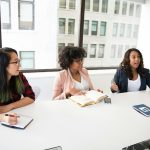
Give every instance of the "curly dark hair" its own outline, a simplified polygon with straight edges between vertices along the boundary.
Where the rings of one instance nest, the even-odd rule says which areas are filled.
[[[130,79],[134,78],[133,77],[133,75],[130,64],[130,56],[131,52],[133,52],[134,51],[138,53],[140,57],[140,63],[137,69],[137,72],[141,74],[141,75],[145,75],[143,73],[144,64],[143,63],[143,58],[142,54],[139,50],[135,48],[130,48],[132,49],[127,50],[124,56],[124,58],[122,62],[120,64],[120,68],[124,70],[129,78]]]
[[[79,47],[66,46],[65,48],[64,46],[64,48],[59,55],[59,63],[61,68],[64,69],[68,69],[71,64],[73,63],[73,59],[79,59],[77,58],[83,59],[85,57],[86,53],[86,52],[83,48]]]

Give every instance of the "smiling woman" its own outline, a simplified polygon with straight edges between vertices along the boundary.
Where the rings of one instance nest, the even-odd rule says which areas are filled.
[[[32,89],[24,75],[19,71],[20,65],[20,61],[18,58],[17,51],[11,48],[1,48],[0,51],[0,113],[7,112],[13,109],[21,107],[29,104],[33,102],[34,102],[35,96],[35,95]],[[23,96],[25,97],[21,98],[23,94]]]

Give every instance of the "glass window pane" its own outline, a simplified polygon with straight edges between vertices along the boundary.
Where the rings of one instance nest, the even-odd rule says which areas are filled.
[[[120,37],[124,37],[125,29],[125,24],[123,23],[121,23],[120,28]]]
[[[103,58],[104,56],[104,51],[105,45],[104,44],[100,44],[99,47],[98,54],[98,58]]]
[[[116,52],[116,45],[112,45],[111,47],[111,51],[110,56],[111,58],[115,58]]]
[[[126,37],[130,38],[132,34],[132,24],[128,24],[127,27]]]
[[[59,8],[66,8],[66,0],[59,0]]]
[[[130,3],[129,12],[129,16],[133,16],[134,10],[134,3]]]
[[[123,49],[123,45],[119,45],[118,48],[118,58],[121,58],[122,56]]]
[[[58,43],[58,54],[60,54],[60,53],[65,46],[65,43]]]
[[[107,13],[108,5],[108,0],[102,0],[102,11],[103,13]]]
[[[96,44],[91,44],[90,53],[90,58],[95,58],[96,56]]]
[[[122,15],[126,15],[127,9],[127,1],[123,1],[122,8]]]
[[[64,18],[59,18],[59,33],[61,34],[65,34],[65,29],[66,19]]]
[[[85,0],[85,10],[88,11],[90,10],[90,0]]]
[[[138,34],[139,26],[138,25],[134,25],[133,37],[136,38],[138,38]]]
[[[75,9],[75,6],[76,0],[70,0],[69,3],[69,9]]]
[[[101,20],[100,31],[100,36],[105,36],[106,32],[106,22],[102,21]]]
[[[19,28],[22,29],[33,29],[34,28],[33,15],[33,7],[32,3],[29,3],[25,2],[27,3],[23,2],[18,3],[20,4],[19,7],[20,7],[19,16],[20,16],[19,19]]]
[[[74,34],[75,23],[75,19],[69,19],[68,26],[68,34]]]
[[[141,5],[137,4],[136,7],[136,17],[140,17],[141,15]]]
[[[113,23],[113,31],[112,35],[115,36],[117,36],[118,30],[118,23]]]
[[[120,0],[115,0],[115,7],[114,14],[119,14],[120,4]]]
[[[88,35],[89,33],[89,21],[88,20],[84,20],[84,35]]]
[[[99,10],[99,0],[93,0],[93,10],[94,12],[98,12]]]
[[[88,49],[88,44],[83,44],[83,48],[85,49],[86,53],[85,57],[87,57]]]
[[[99,21],[92,21],[92,24],[91,35],[97,35],[98,22]]]

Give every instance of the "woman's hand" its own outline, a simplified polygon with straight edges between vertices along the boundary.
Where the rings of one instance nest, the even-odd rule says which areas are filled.
[[[6,105],[0,106],[0,113],[4,113],[9,111],[13,109],[13,106],[10,104]]]
[[[4,114],[2,121],[10,124],[11,125],[13,125],[17,124],[18,120],[16,119],[18,118],[17,114],[13,113],[8,113],[10,114]]]
[[[117,92],[119,91],[119,89],[116,83],[114,82],[112,82],[111,86],[111,90]]]

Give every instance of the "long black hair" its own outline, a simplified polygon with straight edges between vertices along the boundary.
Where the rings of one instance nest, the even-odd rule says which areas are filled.
[[[23,82],[22,81],[19,75],[17,76],[12,76],[10,80],[8,82],[8,77],[7,68],[9,65],[11,58],[10,53],[16,53],[17,55],[17,51],[16,50],[11,48],[6,47],[4,48],[0,48],[0,103],[2,104],[6,104],[10,102],[11,102],[12,98],[12,93],[16,93],[21,94],[23,92],[24,88]]]
[[[140,63],[137,69],[137,72],[142,75],[144,75],[143,72],[144,65],[143,62],[143,58],[142,54],[139,50],[135,48],[130,48],[132,49],[127,50],[124,56],[123,60],[120,64],[120,68],[124,70],[129,78],[131,80],[133,77],[133,75],[130,64],[130,56],[131,52],[135,51],[136,52],[139,54],[140,59]]]

